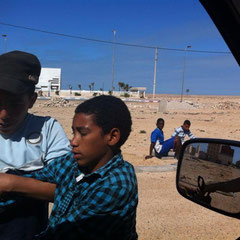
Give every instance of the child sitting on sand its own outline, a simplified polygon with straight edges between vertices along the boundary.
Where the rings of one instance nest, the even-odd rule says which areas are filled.
[[[149,155],[146,156],[145,159],[148,159],[153,157],[154,156],[161,158],[164,156],[168,156],[169,151],[172,149],[177,153],[179,153],[181,146],[180,139],[177,137],[171,137],[171,138],[164,141],[164,134],[162,129],[163,129],[165,123],[164,119],[160,118],[157,120],[156,126],[158,127],[151,133],[151,143],[149,149]]]
[[[185,120],[182,126],[179,127],[175,129],[173,135],[172,133],[171,137],[176,137],[177,135],[180,139],[182,144],[184,143],[184,139],[187,134],[191,140],[192,139],[196,137],[191,133],[190,129],[191,123],[189,120]]]
[[[43,169],[28,176],[33,178],[21,177],[9,174],[0,174],[0,192],[16,192],[35,197],[42,198],[43,197],[34,195],[34,184],[40,180],[50,182],[56,184],[55,196],[53,196],[54,204],[47,229],[35,238],[38,239],[119,239],[123,240],[126,239],[133,240],[137,239],[136,226],[136,210],[138,201],[137,182],[133,166],[129,163],[124,161],[120,149],[127,139],[131,131],[132,122],[129,110],[123,101],[116,97],[103,95],[93,98],[82,103],[76,108],[72,124],[73,136],[71,142],[72,152],[65,156],[57,158]]]

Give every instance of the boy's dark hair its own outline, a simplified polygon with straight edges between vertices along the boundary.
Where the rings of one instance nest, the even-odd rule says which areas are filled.
[[[94,97],[84,102],[77,106],[75,110],[75,114],[82,113],[89,115],[94,114],[94,120],[97,125],[102,128],[103,133],[106,134],[110,132],[112,128],[117,128],[120,130],[121,136],[119,141],[115,147],[120,148],[124,144],[128,137],[131,131],[131,127],[132,123],[131,116],[129,110],[126,105],[122,100],[118,98],[113,96],[102,95],[100,96]]]
[[[189,125],[190,127],[191,123],[189,120],[185,120],[183,124],[185,125]]]
[[[157,121],[156,125],[157,124],[158,126],[159,122],[161,122],[165,123],[165,122],[163,118],[158,118]]]

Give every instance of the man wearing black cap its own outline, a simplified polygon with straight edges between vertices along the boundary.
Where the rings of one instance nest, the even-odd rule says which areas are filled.
[[[56,120],[50,117],[42,117],[33,115],[28,113],[28,109],[32,107],[38,97],[35,91],[35,86],[38,82],[39,77],[41,70],[41,66],[37,57],[29,53],[18,51],[13,51],[0,56],[0,155],[0,172],[12,173],[20,175],[37,170],[42,168],[56,157],[63,156],[71,150],[68,139],[61,126]],[[48,214],[46,202],[21,197],[11,196],[7,196],[0,199],[0,240],[25,240],[32,239],[34,235],[42,231],[47,225]],[[55,184],[37,182],[32,186],[36,195],[41,195],[43,199],[51,199],[54,194]]]

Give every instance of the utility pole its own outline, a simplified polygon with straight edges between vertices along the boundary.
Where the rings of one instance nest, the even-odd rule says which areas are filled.
[[[115,49],[116,35],[116,30],[112,30],[114,37],[113,45],[113,49],[112,64],[112,94],[114,90],[114,73],[115,59]]]
[[[190,45],[188,46],[184,49],[184,57],[183,72],[182,82],[181,97],[181,101],[180,99],[181,103],[183,98],[184,82],[185,73],[186,63],[186,57],[187,49],[192,47]]]
[[[4,39],[4,50],[6,54],[7,51],[7,35],[6,34],[2,34],[2,36]]]
[[[153,90],[153,98],[155,98],[155,93],[156,79],[157,68],[158,54],[158,49],[156,46],[155,51],[155,60],[154,71],[154,75]]]

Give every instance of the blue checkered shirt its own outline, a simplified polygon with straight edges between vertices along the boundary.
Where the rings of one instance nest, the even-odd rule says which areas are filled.
[[[138,202],[137,183],[136,177],[133,166],[129,163],[123,160],[121,154],[116,155],[104,166],[93,173],[84,175],[83,169],[80,169],[76,161],[73,157],[71,152],[63,157],[60,157],[50,163],[43,169],[34,173],[32,177],[57,184],[54,203],[47,230],[38,236],[37,239],[121,239],[137,239],[136,226],[136,210]]]

